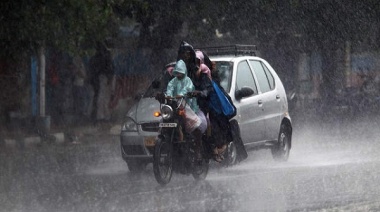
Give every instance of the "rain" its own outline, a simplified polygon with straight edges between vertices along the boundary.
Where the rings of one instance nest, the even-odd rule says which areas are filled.
[[[53,0],[48,2],[42,1],[4,1],[0,3],[0,168],[0,211],[203,211],[207,212],[242,211],[380,211],[379,105],[380,71],[379,39],[380,35],[380,3],[376,1],[311,0],[235,1],[226,0],[162,1],[67,1]],[[183,40],[198,49],[239,44],[256,45],[255,54],[271,65],[285,88],[292,128],[291,147],[288,161],[275,161],[269,148],[259,149],[247,147],[248,158],[228,166],[211,159],[205,180],[195,180],[191,174],[174,173],[168,185],[160,185],[155,179],[153,163],[146,163],[141,170],[123,160],[122,128],[134,110],[138,110],[138,102],[148,94],[150,88],[169,63],[177,61],[178,47]]]

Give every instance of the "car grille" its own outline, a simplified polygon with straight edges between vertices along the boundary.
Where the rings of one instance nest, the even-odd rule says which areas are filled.
[[[122,146],[123,150],[126,154],[127,155],[145,155],[143,148],[141,145],[130,145],[126,146]]]
[[[157,122],[153,122],[155,123],[145,123],[141,124],[141,127],[143,131],[152,132],[158,132],[159,130],[159,123]]]

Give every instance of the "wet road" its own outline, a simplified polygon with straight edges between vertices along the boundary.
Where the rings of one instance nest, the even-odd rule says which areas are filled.
[[[159,186],[155,181],[151,164],[142,174],[131,174],[120,156],[118,138],[95,137],[76,145],[46,145],[20,150],[10,149],[0,151],[0,211],[176,211],[323,211],[380,211],[380,136],[378,119],[373,118],[369,120],[358,120],[354,122],[342,122],[336,119],[330,122],[294,123],[293,148],[288,162],[282,163],[273,162],[269,150],[250,152],[248,159],[233,167],[223,168],[214,163],[206,180],[201,182],[195,182],[192,177],[175,174],[171,183],[164,187]]]

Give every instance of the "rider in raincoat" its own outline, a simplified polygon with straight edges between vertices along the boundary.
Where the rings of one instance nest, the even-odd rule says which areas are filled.
[[[197,93],[197,103],[205,115],[209,117],[209,125],[211,130],[207,132],[208,137],[207,142],[213,153],[214,161],[221,162],[224,158],[224,154],[227,149],[227,144],[233,140],[231,128],[229,120],[236,115],[226,116],[215,109],[217,107],[211,107],[217,105],[217,95],[212,82],[213,80],[216,84],[223,93],[229,100],[230,104],[232,101],[229,96],[219,84],[218,79],[217,70],[215,70],[215,66],[211,61],[207,54],[199,50],[195,51],[191,45],[184,41],[182,41],[178,50],[177,60],[182,59],[186,63],[187,73],[194,85]],[[248,156],[242,144],[237,144],[239,147],[239,160],[243,160]],[[235,105],[234,107],[235,111],[236,112]]]
[[[170,97],[174,97],[185,96],[189,92],[193,92],[195,89],[191,79],[187,75],[187,70],[185,62],[182,60],[178,60],[173,71],[174,78],[168,83],[167,89],[165,95]],[[203,112],[200,110],[196,100],[196,98],[189,98],[187,102],[193,112],[198,116],[200,123],[196,128],[190,131],[195,137],[195,141],[197,154],[197,158],[201,160],[202,158],[201,154],[202,142],[202,135],[205,131],[207,127],[207,121]]]
[[[176,76],[170,81],[169,81],[165,95],[171,97],[180,96],[184,96],[189,92],[191,92],[195,90],[195,88],[193,84],[191,79],[187,76],[187,71],[186,64],[181,60],[179,60],[176,64],[176,65],[173,71],[173,76]],[[188,100],[188,105],[189,103],[191,109],[196,113],[198,112],[199,108],[197,102],[195,98],[192,98]]]

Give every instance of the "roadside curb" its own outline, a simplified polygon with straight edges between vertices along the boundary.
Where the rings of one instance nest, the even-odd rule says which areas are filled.
[[[11,138],[5,138],[4,140],[5,146],[13,147],[22,145],[23,146],[35,145],[43,142],[43,139],[39,136],[31,136],[27,137],[24,137],[19,139]],[[54,142],[57,143],[63,143],[65,140],[65,136],[63,132],[57,132],[59,133],[54,133],[50,135],[55,138]]]
[[[49,138],[45,138],[45,139],[38,135],[28,136],[17,138],[0,138],[0,146],[11,147],[17,148],[18,147],[24,147],[35,146],[44,143],[62,144],[66,143],[70,143],[70,139],[73,135],[68,135],[63,132],[57,132],[49,134]],[[120,133],[121,125],[114,125],[108,130],[101,130],[95,127],[79,128],[74,130],[78,132],[75,136],[76,141],[88,136],[99,136],[103,135],[108,136],[118,136]]]

